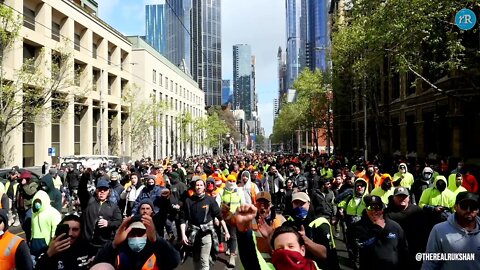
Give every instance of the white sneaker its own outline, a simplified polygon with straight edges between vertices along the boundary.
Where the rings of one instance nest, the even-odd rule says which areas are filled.
[[[236,263],[236,256],[235,254],[231,254],[229,258],[228,265],[228,266],[232,268],[235,267]]]
[[[230,251],[228,248],[225,252],[226,255],[229,256],[231,255]]]
[[[18,219],[14,220],[16,221],[10,226],[16,227],[20,226],[20,223]]]

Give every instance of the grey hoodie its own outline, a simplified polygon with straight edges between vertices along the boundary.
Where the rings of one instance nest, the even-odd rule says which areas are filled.
[[[467,232],[466,230],[459,226],[455,219],[455,215],[450,215],[447,220],[434,226],[430,234],[427,245],[426,252],[429,253],[474,253],[475,260],[469,261],[465,260],[447,261],[423,261],[422,270],[438,269],[447,270],[455,270],[459,269],[466,270],[476,270],[480,269],[480,219],[477,215],[476,220],[477,224],[475,230],[471,232]]]
[[[241,180],[243,184],[243,177],[245,174],[248,178],[247,182],[240,188],[240,191],[242,204],[250,204],[254,203],[253,200],[252,191],[256,192],[254,193],[255,197],[258,192],[259,194],[259,189],[257,185],[251,181],[251,176],[249,171],[243,171],[241,175],[240,182]]]

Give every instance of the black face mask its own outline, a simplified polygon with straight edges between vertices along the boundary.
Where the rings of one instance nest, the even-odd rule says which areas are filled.
[[[383,182],[381,186],[382,189],[386,191],[390,190],[392,186],[392,183],[389,181],[385,181],[387,182]]]
[[[441,192],[443,192],[446,188],[446,183],[443,181],[438,181],[436,184],[436,188]]]

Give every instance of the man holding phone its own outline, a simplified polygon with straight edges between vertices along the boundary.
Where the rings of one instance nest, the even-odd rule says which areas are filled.
[[[36,266],[36,269],[40,270],[61,269],[84,270],[89,269],[89,265],[95,255],[94,251],[86,240],[81,235],[81,220],[79,216],[75,215],[67,215],[62,220],[57,227],[54,238],[52,240],[47,251],[39,256]]]

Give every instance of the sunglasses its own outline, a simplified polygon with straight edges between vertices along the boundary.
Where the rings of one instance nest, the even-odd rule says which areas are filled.
[[[96,189],[100,192],[105,192],[109,190],[108,188],[98,188]]]

